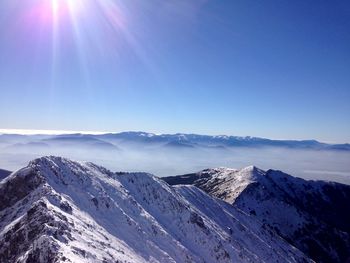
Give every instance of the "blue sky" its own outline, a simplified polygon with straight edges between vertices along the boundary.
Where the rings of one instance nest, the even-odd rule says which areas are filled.
[[[172,133],[179,132],[209,134],[246,135],[273,138],[308,139],[312,138],[329,142],[350,142],[350,5],[348,1],[292,1],[174,0],[127,1],[103,0],[5,0],[0,2],[0,88],[1,92],[0,115],[0,129],[36,129],[110,131],[141,130],[159,133]]]

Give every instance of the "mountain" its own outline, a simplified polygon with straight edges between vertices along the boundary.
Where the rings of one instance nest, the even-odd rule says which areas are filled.
[[[180,133],[174,134],[157,134],[142,132],[124,132],[120,133],[113,133],[97,135],[93,135],[97,138],[102,139],[107,141],[124,143],[128,142],[150,144],[150,143],[159,144],[164,144],[165,146],[172,145],[188,147],[244,147],[279,147],[296,149],[332,150],[345,151],[350,151],[350,144],[328,144],[319,142],[315,140],[274,140],[262,138],[246,136],[247,137],[221,135],[217,136],[192,134],[184,134]]]
[[[49,149],[50,146],[46,143],[42,142],[29,142],[27,143],[18,143],[12,144],[6,147],[5,149],[9,151],[22,152],[44,151],[48,149]]]
[[[282,141],[251,137],[196,135],[198,134],[157,134],[142,132],[123,132],[121,133],[93,134],[29,135],[18,135],[0,134],[0,167],[6,169],[14,171],[26,165],[29,161],[41,156],[53,155],[62,156],[81,161],[88,161],[100,164],[114,171],[144,171],[160,176],[165,176],[182,174],[203,169],[207,167],[216,167],[238,165],[242,167],[250,164],[252,159],[258,167],[275,167],[279,169],[306,179],[316,179],[336,181],[350,185],[350,144],[335,145],[322,143],[314,140],[294,141]]]
[[[253,166],[239,170],[226,168],[207,169],[197,173],[163,178],[167,182],[172,185],[189,184],[196,186],[211,195],[223,200],[244,212],[250,214],[263,224],[264,228],[275,231],[288,242],[302,251],[316,262],[348,262],[350,258],[350,186],[337,183],[320,181],[308,181],[294,177],[279,171],[272,170],[264,171]]]
[[[74,134],[70,135],[57,135],[50,138],[47,138],[43,140],[46,143],[52,146],[67,147],[79,147],[85,149],[93,149],[118,150],[117,146],[113,144],[100,139],[96,138],[92,136],[80,134]]]
[[[1,169],[0,170],[0,180],[4,179],[6,177],[11,174],[11,172],[7,170]]]
[[[113,173],[106,169],[91,163],[74,162],[68,159],[50,156],[33,160],[27,166],[12,174],[0,182],[0,262],[150,262],[312,262],[307,256],[281,238],[273,231],[267,229],[253,216],[241,211],[221,200],[212,197],[194,186],[171,186],[152,175],[144,173]]]
[[[118,149],[117,145],[133,144],[154,145],[169,147],[182,147],[186,148],[199,147],[214,147],[218,148],[233,147],[246,147],[250,148],[275,147],[293,149],[304,149],[338,151],[350,151],[350,143],[340,144],[330,144],[324,143],[314,140],[274,140],[270,139],[246,136],[247,137],[222,135],[214,136],[209,135],[187,134],[180,133],[172,134],[158,134],[143,132],[122,132],[120,133],[92,134],[81,134],[43,135],[30,135],[0,134],[0,143],[7,144],[22,143],[20,144],[31,143],[44,143],[51,144],[53,143],[67,145],[81,145],[103,147],[113,149]]]

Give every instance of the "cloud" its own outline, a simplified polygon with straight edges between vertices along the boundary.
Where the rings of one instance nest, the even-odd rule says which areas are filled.
[[[10,134],[29,135],[34,135],[38,134],[43,135],[51,135],[70,134],[78,134],[76,133],[85,134],[104,134],[107,132],[91,131],[76,131],[56,130],[38,130],[32,129],[34,130],[28,129],[0,129],[0,134]]]
[[[332,171],[316,170],[305,170],[302,172],[309,174],[313,174],[326,175],[330,175],[345,176],[349,176],[350,178],[350,172],[336,171]]]

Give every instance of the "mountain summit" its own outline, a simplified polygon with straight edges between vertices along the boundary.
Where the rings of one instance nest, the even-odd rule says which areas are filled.
[[[290,245],[273,232],[264,229],[261,223],[253,217],[242,212],[222,201],[211,197],[196,187],[190,186],[173,187],[152,175],[144,173],[113,173],[104,168],[91,163],[81,163],[58,157],[43,157],[30,162],[28,166],[10,175],[0,182],[0,262],[221,262],[286,262],[312,262],[302,252]]]
[[[279,171],[272,170],[264,171],[254,166],[250,166],[239,170],[224,168],[207,169],[197,173],[171,177],[161,178],[172,185],[189,184],[196,186],[211,195],[230,203],[234,207],[249,214],[263,224],[264,228],[275,232],[292,245],[298,248],[317,262],[347,262],[350,258],[350,186],[337,183],[320,181],[309,181],[294,177]]]

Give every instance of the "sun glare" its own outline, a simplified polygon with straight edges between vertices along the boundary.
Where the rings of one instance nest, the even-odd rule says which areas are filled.
[[[90,86],[90,71],[93,66],[90,59],[96,56],[104,56],[109,52],[114,55],[123,52],[123,48],[128,45],[133,49],[138,56],[142,57],[143,52],[129,29],[127,10],[124,6],[121,1],[115,0],[35,0],[26,2],[26,8],[22,9],[18,8],[19,12],[15,14],[20,22],[16,27],[20,35],[26,38],[29,44],[36,48],[37,52],[37,59],[32,59],[33,63],[40,59],[41,54],[51,54],[46,61],[50,71],[51,78],[50,83],[50,89],[54,95],[54,90],[59,88],[57,83],[61,73],[65,70],[64,66],[71,60],[79,67],[79,76],[88,90]],[[103,38],[108,38],[108,42]],[[37,64],[33,64],[34,69]]]
[[[62,15],[66,15],[67,13],[68,12],[73,13],[77,14],[76,13],[80,11],[81,7],[81,1],[79,0],[50,0],[51,4],[50,2],[52,13],[53,15],[57,16]]]
[[[51,6],[53,14],[57,14],[59,6],[59,0],[51,0],[52,2],[51,1]]]

